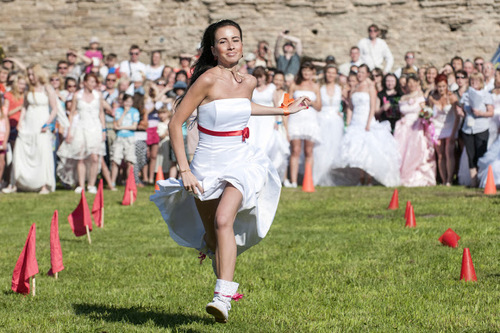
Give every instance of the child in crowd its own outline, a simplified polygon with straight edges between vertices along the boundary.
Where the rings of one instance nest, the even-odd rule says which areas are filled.
[[[86,51],[84,55],[92,60],[92,62],[86,69],[86,73],[90,73],[94,67],[98,72],[102,60],[103,58],[103,54],[99,48],[99,41],[97,37],[92,37],[89,42],[89,47],[87,51]],[[99,74],[99,71],[98,73],[95,74]]]
[[[112,182],[112,187],[115,188],[116,181],[120,165],[125,161],[127,162],[127,175],[128,175],[130,167],[136,163],[135,144],[135,140],[134,133],[137,128],[139,122],[140,116],[139,112],[136,108],[132,107],[133,103],[133,96],[129,95],[123,95],[123,106],[115,110],[115,114],[114,129],[115,129],[117,138],[113,146],[112,163],[112,170],[111,174]]]
[[[157,166],[161,166],[163,170],[169,170],[171,166],[170,155],[170,140],[169,136],[168,127],[172,115],[167,106],[163,105],[158,111],[159,122],[157,126],[157,133],[160,139],[158,153],[157,162]]]
[[[4,171],[6,163],[6,159],[7,145],[8,140],[10,131],[9,119],[3,109],[2,97],[0,99],[0,183],[3,176]]]

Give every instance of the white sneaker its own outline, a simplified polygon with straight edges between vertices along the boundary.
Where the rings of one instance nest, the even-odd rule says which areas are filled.
[[[292,185],[288,179],[285,179],[283,183],[283,186],[286,188],[291,188],[292,186]]]
[[[17,192],[17,188],[14,186],[9,185],[8,187],[2,189],[2,193],[8,194]]]
[[[87,189],[88,193],[95,194],[97,194],[97,190],[96,186],[88,186]]]
[[[81,193],[83,190],[84,189],[80,186],[79,186],[75,188],[74,192],[77,194],[81,194]]]
[[[243,296],[236,293],[238,288],[239,284],[235,282],[217,279],[215,287],[214,296],[212,302],[208,303],[206,307],[206,312],[213,316],[214,316],[215,321],[221,323],[226,323],[228,319],[228,312],[231,308],[231,301],[234,297],[236,301]]]
[[[230,299],[229,297],[229,302],[227,302],[222,299],[227,297],[221,297],[215,296],[212,302],[208,303],[206,307],[206,309],[207,313],[213,316],[214,316],[215,321],[221,323],[227,323],[228,317],[228,312],[230,309]]]
[[[297,188],[298,184],[297,186],[297,183],[291,183],[291,188]]]

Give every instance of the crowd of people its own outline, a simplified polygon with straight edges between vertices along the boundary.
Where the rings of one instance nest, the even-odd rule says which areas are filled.
[[[394,57],[376,25],[371,25],[365,38],[349,50],[350,62],[337,64],[333,55],[321,61],[304,58],[302,41],[285,30],[279,33],[272,49],[267,41],[259,41],[255,51],[246,53],[242,59],[235,80],[241,80],[244,74],[251,74],[258,80],[251,101],[266,106],[280,107],[287,92],[291,98],[307,97],[311,102],[307,110],[288,116],[252,116],[249,123],[250,135],[247,141],[267,154],[278,172],[284,186],[296,187],[306,164],[312,165],[314,184],[324,186],[347,185],[422,186],[462,184],[474,187],[484,183],[488,166],[492,165],[500,182],[500,142],[497,138],[500,121],[500,70],[480,56],[471,61],[455,56],[441,66],[417,65],[415,52],[406,52],[403,66],[394,70]],[[177,178],[179,174],[176,157],[170,145],[168,124],[175,111],[175,102],[189,87],[193,66],[202,52],[200,47],[195,55],[181,53],[178,66],[164,66],[161,51],[150,52],[150,64],[140,62],[141,48],[133,44],[129,50],[129,59],[120,62],[116,54],[104,52],[97,38],[93,37],[84,53],[70,49],[52,72],[38,64],[26,66],[17,59],[5,56],[0,72],[0,172],[2,192],[36,191],[44,195],[55,190],[57,178],[64,187],[79,193],[86,187],[88,192],[96,193],[96,179],[101,175],[113,191],[133,166],[137,186],[153,184],[159,165],[169,177]],[[183,125],[186,155],[191,159],[198,142],[197,111]]]

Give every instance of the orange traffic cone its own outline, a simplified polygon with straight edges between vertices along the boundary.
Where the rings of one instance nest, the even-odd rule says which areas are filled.
[[[477,279],[473,264],[471,257],[469,248],[464,248],[460,278],[460,280],[471,281],[477,281]]]
[[[458,241],[460,238],[460,236],[454,232],[450,227],[439,239],[440,242],[444,245],[446,245],[455,248],[458,246]]]
[[[395,189],[392,196],[390,203],[387,209],[391,210],[395,210],[399,208],[398,194],[398,190],[396,189]]]
[[[305,171],[303,181],[302,191],[307,192],[315,192],[315,190],[313,182],[312,172],[312,168],[310,163],[306,163],[305,166]]]
[[[486,183],[484,190],[484,194],[489,195],[495,195],[497,192],[491,164],[488,168],[488,171]]]
[[[415,213],[414,212],[413,206],[410,206],[409,212],[407,217],[405,227],[414,228],[416,227]]]
[[[157,171],[155,181],[155,191],[158,190],[159,190],[159,185],[157,183],[158,181],[166,179],[164,177],[161,164],[160,166],[159,164]]]
[[[410,212],[411,202],[409,201],[407,201],[406,206],[405,213],[405,217],[404,215],[405,220],[408,218],[409,210]]]

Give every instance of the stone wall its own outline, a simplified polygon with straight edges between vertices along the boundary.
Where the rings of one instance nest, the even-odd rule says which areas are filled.
[[[0,0],[0,42],[8,55],[17,57],[26,63],[41,62],[52,67],[58,59],[64,59],[66,48],[83,49],[91,36],[98,36],[105,51],[117,53],[122,60],[128,58],[128,47],[135,42],[146,51],[158,49],[163,50],[166,63],[175,64],[177,55],[182,52],[193,52],[201,37],[204,28],[210,23],[223,18],[235,19],[242,26],[244,33],[245,52],[252,51],[258,40],[268,40],[273,48],[278,31],[289,29],[291,34],[301,38],[304,46],[304,55],[319,58],[333,54],[339,63],[347,61],[349,48],[367,35],[367,26],[374,22],[386,31],[385,38],[395,57],[395,66],[402,65],[405,50],[415,50],[418,64],[431,63],[439,66],[457,54],[469,59],[479,55],[490,58],[500,42],[500,0]],[[142,61],[149,63],[148,55],[143,52]]]

